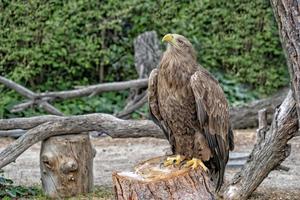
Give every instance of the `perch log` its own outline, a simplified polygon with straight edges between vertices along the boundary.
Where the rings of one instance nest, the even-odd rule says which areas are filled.
[[[115,195],[115,199],[120,200],[156,200],[160,199],[179,200],[190,200],[201,199],[210,200],[215,199],[214,188],[208,174],[200,168],[194,169],[190,168],[164,167],[163,162],[166,157],[161,157],[153,158],[139,164],[134,168],[134,172],[113,172],[112,176]]]
[[[85,193],[92,191],[93,185],[93,159],[95,155],[95,151],[92,147],[88,134],[77,134],[73,135],[55,136],[43,141],[40,154],[40,162],[42,186],[46,195],[52,198],[58,198],[76,196],[74,195]]]

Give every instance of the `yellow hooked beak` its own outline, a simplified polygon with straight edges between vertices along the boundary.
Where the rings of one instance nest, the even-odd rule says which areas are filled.
[[[167,34],[163,37],[162,42],[167,42],[173,44],[177,43],[176,42],[172,34]]]
[[[173,38],[172,34],[167,34],[163,37],[162,42],[170,42],[174,39]]]

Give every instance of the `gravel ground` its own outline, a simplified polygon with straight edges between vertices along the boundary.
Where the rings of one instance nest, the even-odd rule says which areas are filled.
[[[127,171],[131,169],[133,165],[139,161],[148,159],[152,157],[163,155],[170,150],[166,140],[150,138],[128,139],[112,139],[107,137],[105,138],[92,138],[92,142],[97,152],[94,162],[94,169],[95,185],[100,186],[111,186],[111,171]],[[300,200],[300,137],[291,140],[292,148],[292,152],[288,159],[282,164],[290,168],[289,172],[283,171],[273,171],[263,182],[250,199],[269,199],[273,200],[278,199],[287,199]],[[37,143],[22,154],[15,162],[10,164],[4,168],[4,173],[6,177],[13,179],[16,184],[31,186],[32,185],[40,185],[39,159],[40,143]],[[255,140],[255,130],[235,130],[236,147],[235,152],[250,152]],[[13,142],[13,139],[5,138],[0,138],[0,151],[4,149],[9,143]],[[230,179],[239,169],[228,169],[226,172],[226,178]]]

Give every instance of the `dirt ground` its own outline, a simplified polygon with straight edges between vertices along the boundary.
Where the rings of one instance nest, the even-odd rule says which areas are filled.
[[[148,159],[152,157],[163,155],[169,151],[169,146],[166,140],[150,138],[128,139],[114,139],[107,137],[102,137],[98,138],[92,138],[92,142],[97,152],[94,162],[94,181],[96,186],[111,186],[111,175],[112,171],[128,171],[139,161]],[[288,159],[282,165],[289,167],[290,171],[272,171],[268,177],[263,182],[260,186],[254,193],[250,199],[275,200],[283,200],[287,199],[296,200],[300,200],[300,137],[291,140],[292,148],[292,152]],[[40,185],[39,157],[40,143],[34,145],[20,156],[16,161],[3,168],[5,176],[12,179],[17,184],[30,186],[33,185]],[[236,147],[234,151],[248,153],[250,152],[255,140],[255,130],[237,130],[235,133]],[[14,140],[9,138],[0,138],[0,151],[1,151]],[[226,172],[226,179],[230,179],[239,169],[228,168]]]

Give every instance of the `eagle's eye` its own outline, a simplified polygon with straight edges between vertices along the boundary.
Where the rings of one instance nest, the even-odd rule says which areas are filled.
[[[178,43],[180,44],[184,44],[184,43],[181,39],[177,39]]]

